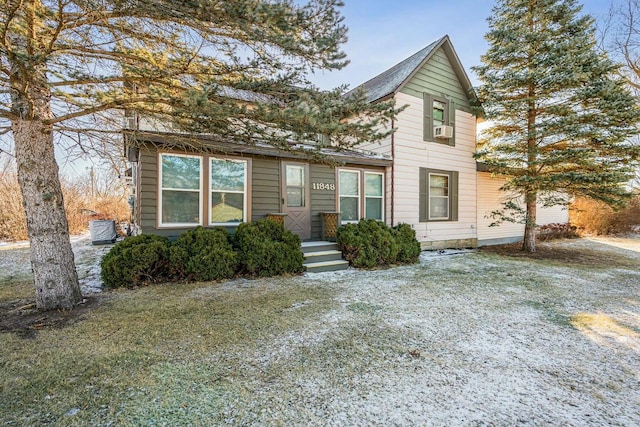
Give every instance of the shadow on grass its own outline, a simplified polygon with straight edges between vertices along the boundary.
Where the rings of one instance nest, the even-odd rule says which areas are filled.
[[[599,269],[620,268],[638,268],[640,264],[637,253],[633,251],[618,248],[613,252],[609,250],[606,244],[594,243],[595,248],[575,247],[562,247],[544,242],[539,242],[535,253],[529,253],[522,250],[522,244],[518,243],[505,245],[486,246],[479,249],[485,253],[492,253],[511,258],[535,260],[558,265],[564,265],[576,267],[586,267]]]
[[[34,300],[24,299],[5,301],[0,301],[0,332],[14,332],[21,337],[31,339],[35,338],[39,330],[48,329],[59,329],[82,320],[97,307],[101,305],[106,298],[102,295],[89,296],[84,298],[82,303],[71,311],[63,310],[53,310],[44,312],[37,309]]]

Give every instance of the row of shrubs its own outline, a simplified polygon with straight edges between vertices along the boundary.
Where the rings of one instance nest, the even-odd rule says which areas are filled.
[[[101,277],[106,287],[131,287],[145,283],[164,281],[213,281],[232,278],[236,276],[265,277],[303,272],[304,257],[300,249],[300,237],[283,228],[282,224],[266,219],[240,224],[233,235],[223,228],[207,229],[200,227],[185,232],[173,243],[165,237],[154,235],[142,235],[128,238],[116,244],[101,260]],[[372,268],[397,264],[416,263],[420,253],[420,246],[416,239],[414,230],[406,223],[390,228],[383,223],[373,220],[362,220],[358,223],[348,224],[338,229],[337,241],[345,259],[355,268]]]
[[[421,249],[420,245],[416,238],[414,230],[407,224],[401,224],[390,228],[386,224],[371,219],[345,225],[337,229],[337,241],[344,258],[355,268],[371,268],[396,264],[409,264],[417,262]]]
[[[164,281],[212,281],[232,278],[236,276],[265,277],[291,273],[299,273],[303,271],[303,255],[300,249],[300,240],[298,236],[284,229],[282,225],[267,219],[240,224],[233,235],[223,228],[207,229],[200,227],[184,232],[174,243],[165,237],[154,235],[142,235],[128,238],[116,244],[101,260],[101,277],[105,286],[113,288],[120,287],[131,287],[145,283]]]

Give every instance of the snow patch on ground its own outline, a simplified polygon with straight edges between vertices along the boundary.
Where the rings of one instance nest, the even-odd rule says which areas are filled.
[[[333,305],[327,311],[305,323],[301,329],[265,339],[256,346],[239,345],[234,357],[245,371],[242,396],[231,396],[222,412],[230,423],[252,425],[510,425],[623,426],[640,425],[640,269],[597,269],[520,259],[499,258],[471,250],[423,252],[417,265],[369,271],[354,270],[308,274],[299,277],[258,280],[237,279],[193,290],[188,296],[194,298],[213,298],[220,293],[289,286],[323,287],[331,291]],[[73,246],[84,292],[100,292],[99,260],[113,245],[92,246],[88,236],[74,238]],[[640,237],[578,239],[544,243],[565,248],[617,251],[640,262]],[[0,246],[0,270],[28,276],[28,248],[18,246],[10,251]],[[305,310],[317,302],[307,295],[285,310]]]
[[[253,370],[268,371],[270,366],[291,364],[291,369],[272,384],[256,387],[251,402],[269,402],[269,410],[278,421],[316,425],[568,425],[640,425],[640,273],[636,270],[594,270],[561,266],[523,259],[498,259],[473,250],[467,251],[423,252],[417,265],[370,271],[353,270],[309,274],[293,280],[310,287],[326,287],[335,291],[338,308],[327,313],[320,321],[309,322],[306,329],[261,344],[259,351],[249,357],[257,362]],[[602,244],[640,254],[640,240],[604,241],[570,240],[551,244],[600,250]],[[571,322],[584,314],[587,325],[582,329]],[[261,415],[243,420],[260,424],[265,418]],[[303,354],[306,361],[304,369],[296,364]],[[321,360],[314,360],[314,354],[323,354]]]
[[[83,295],[88,295],[98,293],[102,291],[103,286],[100,276],[100,260],[113,246],[113,244],[105,245],[93,245],[89,234],[71,236],[71,241],[78,275]],[[0,270],[3,271],[3,277],[9,280],[17,280],[27,282],[32,281],[31,274],[29,247],[29,241],[21,241],[19,242],[0,242]]]

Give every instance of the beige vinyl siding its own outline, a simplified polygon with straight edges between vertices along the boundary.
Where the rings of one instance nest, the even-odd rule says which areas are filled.
[[[539,205],[537,213],[537,224],[541,225],[557,223],[569,223],[569,212],[567,208],[563,206],[558,205],[550,207],[543,207]]]
[[[252,197],[251,201],[252,211],[251,221],[255,221],[265,217],[267,214],[280,212],[281,208],[280,181],[280,163],[278,159],[266,159],[254,158],[252,164]]]
[[[476,118],[471,114],[456,109],[456,147],[423,141],[423,98],[400,93],[396,97],[398,105],[409,105],[406,109],[398,115],[395,139],[394,180],[395,191],[394,224],[402,222],[412,224],[419,242],[472,239],[476,239],[476,163],[472,156],[475,150]],[[425,168],[459,172],[458,201],[458,221],[451,221],[419,223],[419,171],[421,167]]]
[[[439,48],[430,59],[400,90],[400,92],[409,95],[422,99],[424,91],[436,95],[445,95],[455,101],[456,108],[465,111],[470,111],[470,106],[467,94],[468,88],[463,88],[460,83],[457,76],[446,55],[443,48]],[[398,100],[396,105],[400,106],[404,104]]]
[[[388,167],[384,170],[385,174],[384,180],[385,184],[385,197],[384,201],[385,209],[385,223],[390,226],[393,226],[392,222],[392,218],[394,210],[392,203],[393,188],[394,184],[392,177],[393,177],[393,167]]]
[[[357,149],[378,153],[391,157],[392,156],[391,141],[393,137],[389,136],[382,141],[371,143],[365,143],[357,145]]]
[[[523,234],[523,225],[509,222],[504,222],[499,226],[489,227],[495,220],[490,217],[492,211],[498,210],[502,207],[502,203],[507,199],[507,194],[499,190],[505,182],[504,178],[492,177],[491,173],[483,172],[478,172],[478,242],[481,246],[485,241],[489,243],[503,243],[516,241],[522,238]]]
[[[493,227],[489,226],[495,220],[490,217],[492,211],[498,210],[502,207],[502,203],[507,199],[507,194],[500,190],[506,179],[499,177],[492,177],[490,173],[486,172],[478,172],[478,245],[497,244],[518,241],[522,239],[524,231],[523,224],[504,222],[499,226]],[[569,219],[568,210],[560,206],[544,207],[538,203],[537,210],[537,225],[543,225],[553,223],[566,223]]]

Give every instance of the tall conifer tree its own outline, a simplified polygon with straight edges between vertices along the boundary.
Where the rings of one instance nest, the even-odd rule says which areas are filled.
[[[396,113],[390,102],[370,106],[363,95],[343,100],[344,87],[323,94],[311,85],[306,76],[314,70],[339,69],[348,63],[340,45],[347,40],[339,0],[192,0],[7,0],[0,2],[0,135],[9,132],[13,135],[19,182],[26,214],[37,305],[40,309],[71,308],[82,299],[74,262],[54,152],[54,135],[64,133],[76,136],[121,131],[117,126],[106,130],[97,118],[123,110],[133,110],[184,130],[215,132],[222,140],[258,141],[284,149],[291,149],[290,139],[306,140],[317,133],[329,135],[338,148],[383,138],[386,132],[379,129]],[[358,122],[342,120],[350,116],[369,116],[369,121]],[[237,97],[251,97],[252,106],[241,105]]]
[[[523,249],[533,253],[536,249],[536,207],[539,202],[547,206],[567,203],[566,196],[580,195],[615,205],[623,204],[629,195],[625,184],[632,176],[640,155],[640,151],[626,142],[630,136],[637,134],[640,111],[635,100],[616,73],[618,66],[597,51],[594,34],[594,22],[591,17],[580,14],[582,8],[573,0],[498,0],[488,21],[490,28],[486,36],[490,47],[482,59],[482,65],[474,68],[482,84],[478,92],[487,119],[492,126],[480,137],[477,159],[491,167],[495,174],[506,177],[506,184],[501,188],[512,197],[498,214],[501,220],[514,220],[518,216],[525,225]]]

